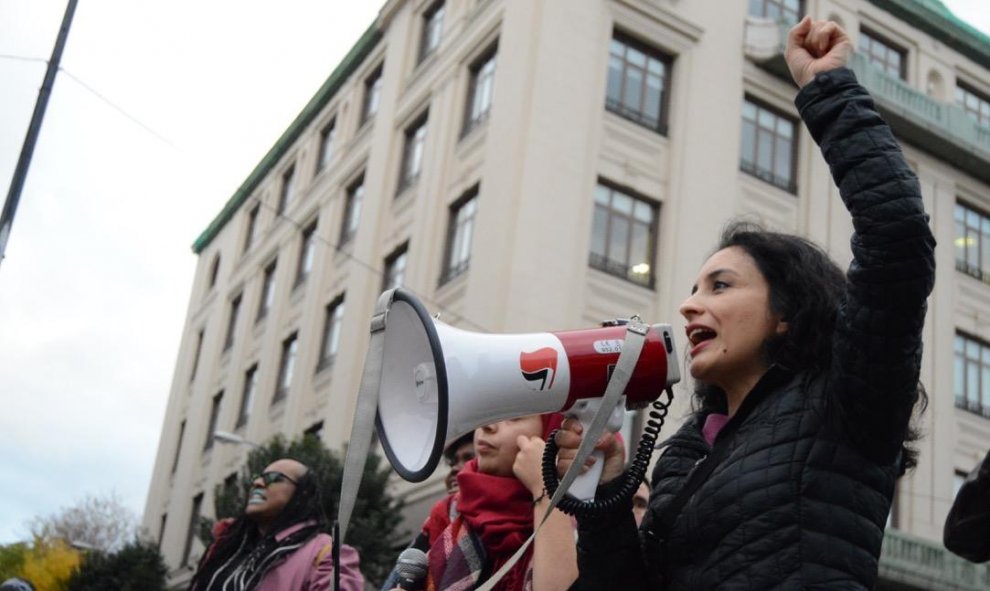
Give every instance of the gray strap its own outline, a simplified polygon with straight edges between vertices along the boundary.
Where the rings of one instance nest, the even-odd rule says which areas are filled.
[[[359,390],[349,443],[344,464],[337,520],[339,528],[339,537],[334,539],[334,544],[343,543],[355,504],[367,457],[370,449],[377,410],[383,358],[386,318],[393,299],[395,289],[390,289],[379,296],[371,322],[369,348]]]
[[[609,381],[598,411],[587,430],[583,434],[576,458],[561,480],[541,521],[532,534],[506,563],[476,591],[490,591],[513,566],[520,560],[574,480],[579,475],[581,468],[594,449],[595,444],[602,433],[610,415],[623,394],[638,361],[648,332],[650,328],[634,317],[627,326],[626,337],[615,369]]]

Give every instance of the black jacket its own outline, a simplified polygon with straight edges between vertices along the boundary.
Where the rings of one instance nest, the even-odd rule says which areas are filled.
[[[713,456],[714,469],[688,501],[667,533],[660,525],[666,509],[684,485],[692,469],[713,451],[701,435],[704,413],[693,415],[667,442],[653,473],[650,506],[638,537],[631,516],[624,510],[596,520],[579,519],[579,589],[704,589],[870,589],[876,580],[884,527],[902,460],[901,451],[918,388],[926,298],[934,282],[934,244],[915,175],[907,165],[890,130],[851,71],[842,69],[817,75],[796,97],[797,108],[827,161],[854,223],[853,258],[835,332],[831,368],[817,375],[770,369],[715,440],[715,449],[725,448],[721,458]]]
[[[990,561],[990,451],[981,463],[971,471],[958,493],[951,508],[944,527],[943,537],[945,546],[954,553],[973,562],[983,562]]]

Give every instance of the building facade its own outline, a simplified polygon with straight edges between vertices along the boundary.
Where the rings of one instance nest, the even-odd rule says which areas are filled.
[[[990,584],[990,571],[956,560],[940,546],[942,523],[962,478],[990,445],[990,39],[953,17],[937,0],[756,0],[715,3],[666,0],[388,0],[377,19],[194,244],[199,260],[143,522],[159,539],[175,584],[187,580],[203,547],[191,532],[198,515],[212,515],[212,488],[239,469],[248,450],[212,437],[219,430],[259,443],[276,434],[318,433],[331,448],[347,442],[368,338],[368,323],[379,292],[399,284],[411,290],[447,323],[477,332],[526,332],[594,326],[602,320],[636,313],[649,322],[671,322],[678,335],[684,324],[677,311],[725,221],[738,215],[816,240],[845,266],[852,225],[816,146],[802,126],[792,102],[796,90],[781,60],[783,33],[802,14],[839,20],[858,44],[852,66],[894,129],[919,177],[936,237],[938,273],[926,323],[922,380],[929,394],[919,467],[899,483],[882,562],[882,589],[978,589]],[[408,500],[413,527],[443,490],[441,473],[421,484],[395,484]],[[681,383],[672,417],[688,412],[689,387]]]

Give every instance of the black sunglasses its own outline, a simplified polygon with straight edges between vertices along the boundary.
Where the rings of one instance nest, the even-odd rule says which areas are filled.
[[[257,475],[252,478],[252,481],[257,480],[258,478],[262,479],[265,487],[270,486],[269,485],[285,480],[297,486],[298,482],[280,471],[268,471]]]

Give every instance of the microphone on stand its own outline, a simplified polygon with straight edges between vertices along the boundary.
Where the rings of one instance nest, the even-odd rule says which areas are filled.
[[[427,573],[428,565],[427,555],[422,550],[415,548],[408,548],[399,554],[395,568],[395,571],[398,576],[397,587],[404,590],[411,591],[415,591],[422,588]]]

